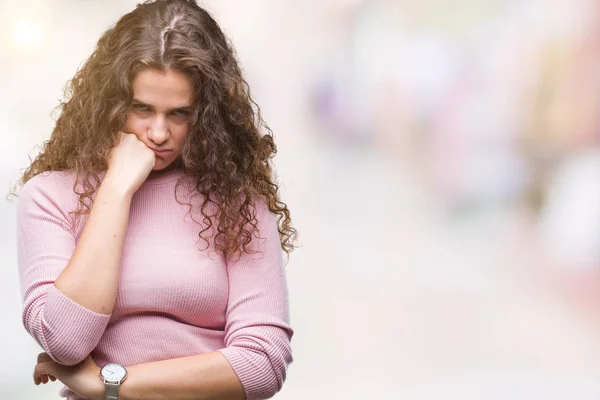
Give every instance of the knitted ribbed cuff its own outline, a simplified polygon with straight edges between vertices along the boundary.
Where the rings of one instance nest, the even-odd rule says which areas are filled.
[[[99,314],[87,309],[73,301],[53,286],[48,293],[45,304],[42,325],[44,341],[51,357],[61,364],[73,364],[82,360],[95,348],[103,334],[111,315]]]

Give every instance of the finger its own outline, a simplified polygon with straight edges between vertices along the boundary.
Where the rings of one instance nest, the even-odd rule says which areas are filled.
[[[42,384],[46,384],[50,381],[54,382],[58,379],[52,375],[48,374],[42,374],[37,380],[33,380],[36,385]]]
[[[47,383],[47,377],[44,375],[54,375],[54,372],[52,368],[54,364],[53,362],[46,362],[44,363],[40,363],[35,366],[34,371],[34,382],[37,386],[40,383]]]
[[[34,382],[35,385],[39,385],[42,382],[41,377],[42,374],[37,371],[37,368],[34,372],[33,376]]]
[[[42,374],[34,374],[34,384],[36,385],[40,385],[42,382]]]
[[[34,383],[35,385],[39,385],[41,382],[41,374],[39,371],[38,364],[37,364],[34,369],[33,375]]]

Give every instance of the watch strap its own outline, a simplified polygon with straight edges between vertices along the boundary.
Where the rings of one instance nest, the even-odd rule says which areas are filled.
[[[105,382],[105,400],[118,400],[118,390],[120,385],[118,384],[113,383]]]

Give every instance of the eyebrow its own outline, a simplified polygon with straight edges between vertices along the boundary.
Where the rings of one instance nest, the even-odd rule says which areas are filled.
[[[172,108],[168,110],[168,112],[181,111],[189,111],[193,107],[190,105],[184,105],[186,106],[181,106]],[[139,100],[135,98],[134,98],[132,102],[132,104],[138,104],[146,106],[152,109],[155,107],[151,105]]]

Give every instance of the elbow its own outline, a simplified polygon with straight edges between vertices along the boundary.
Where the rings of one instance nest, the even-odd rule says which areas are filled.
[[[48,349],[47,352],[50,357],[55,361],[60,364],[66,366],[73,366],[78,364],[85,360],[89,356],[90,352],[86,351],[74,351],[75,349],[56,348],[54,349]]]
[[[291,349],[289,342],[268,346],[260,346],[255,343],[235,346],[225,351],[230,353],[226,355],[237,374],[246,392],[248,400],[259,400],[271,398],[281,390],[286,379],[288,366],[292,363],[293,359]]]
[[[48,317],[48,313],[44,304],[38,303],[26,304],[22,314],[22,322],[25,329],[54,361],[62,365],[68,366],[72,366],[84,361],[96,346],[100,339],[104,330],[101,325],[96,329],[85,329],[90,325],[94,328],[93,324],[85,325],[77,324],[72,321],[58,321],[54,318]]]
[[[261,391],[260,399],[268,399],[276,395],[282,388],[287,376],[287,370],[288,366],[293,360],[290,347],[285,353],[280,351],[276,352],[265,353],[263,357],[265,358],[267,366],[263,369],[264,373],[264,378],[262,383],[260,393]]]
[[[24,318],[23,320],[24,326],[27,331],[36,341],[47,354],[56,362],[62,365],[69,366],[73,366],[83,361],[91,353],[91,349],[75,346],[70,340],[62,340],[58,337],[46,331],[42,323],[36,324],[32,321],[28,321]]]

